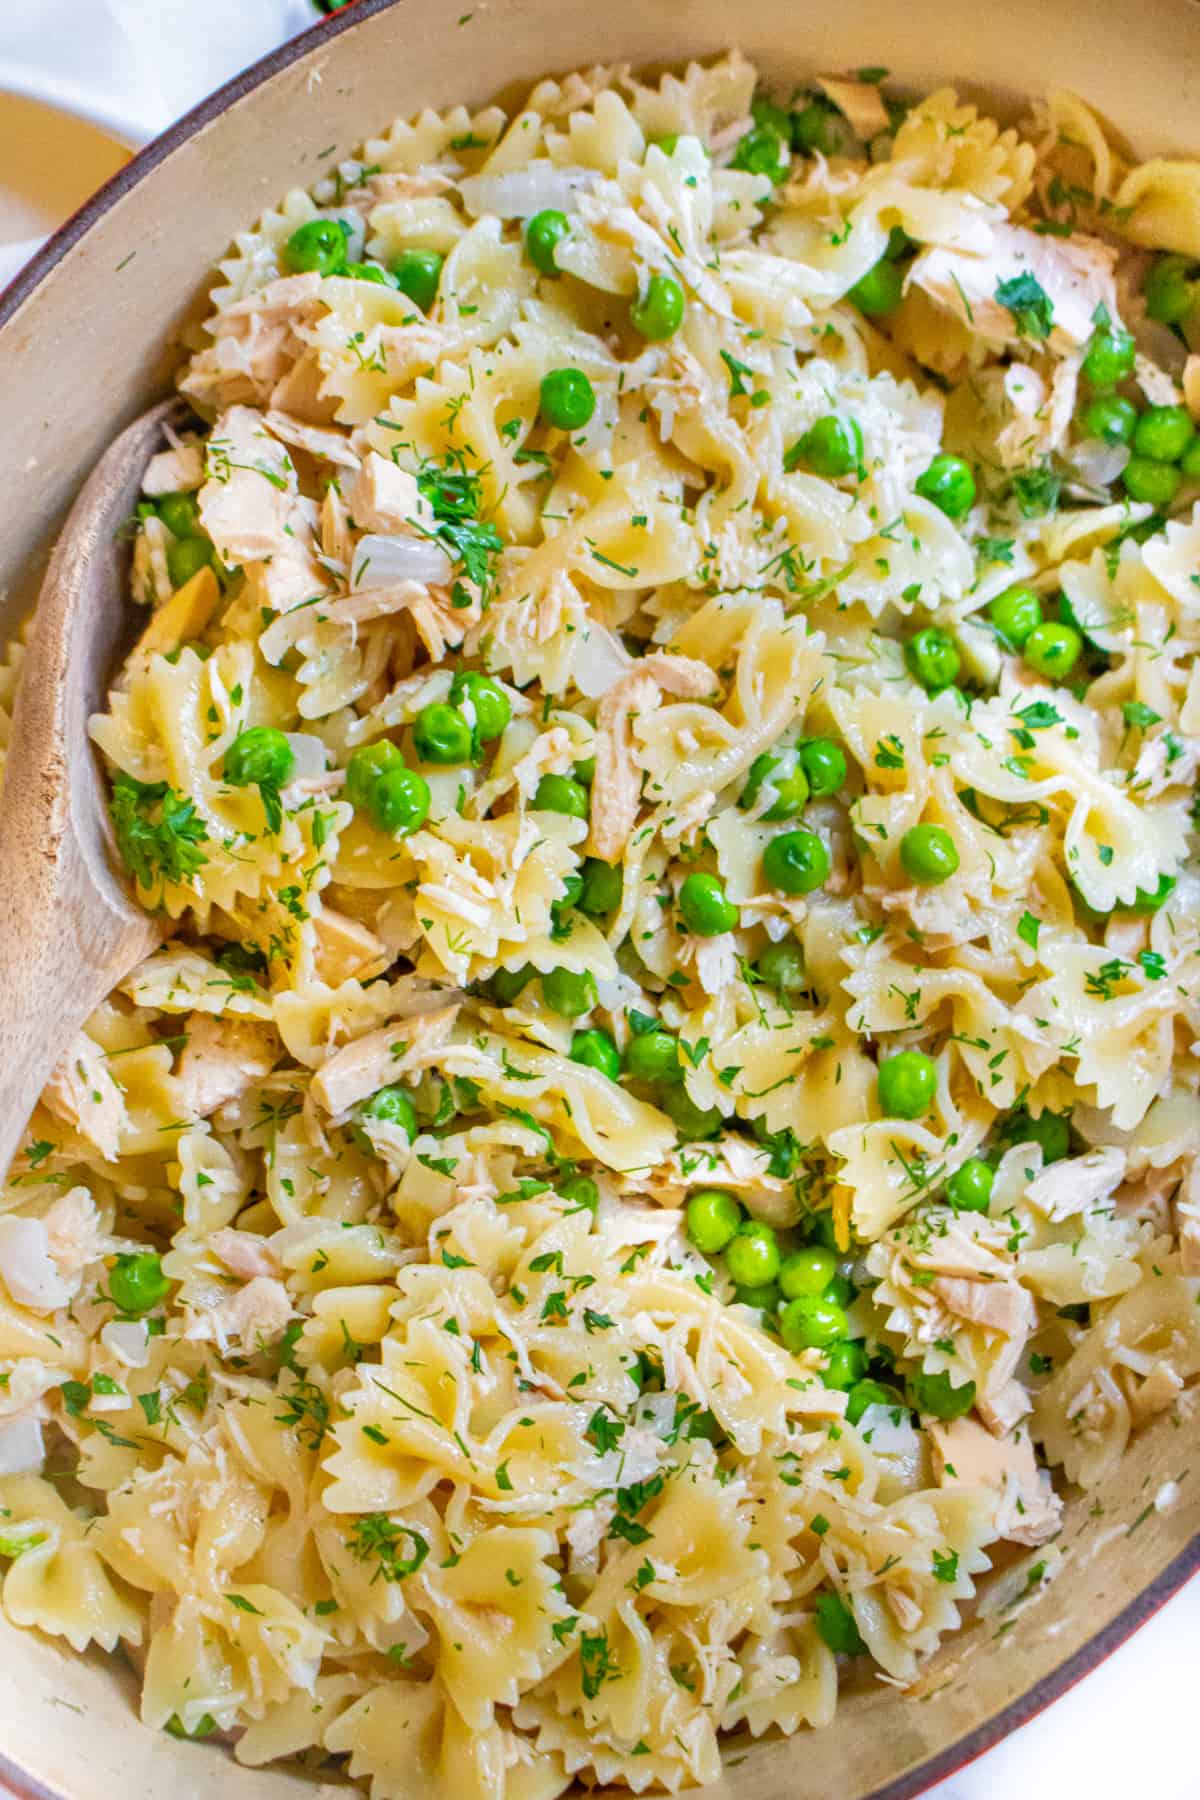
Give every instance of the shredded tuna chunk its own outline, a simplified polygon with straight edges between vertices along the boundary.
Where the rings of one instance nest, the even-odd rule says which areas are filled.
[[[79,1184],[58,1197],[43,1216],[49,1254],[64,1281],[75,1292],[86,1267],[104,1254],[105,1240],[97,1207],[88,1188]]]
[[[1091,1151],[1080,1157],[1057,1162],[1044,1169],[1029,1185],[1026,1198],[1051,1221],[1059,1221],[1091,1209],[1114,1193],[1124,1177],[1127,1157],[1123,1150],[1112,1146]]]
[[[207,1241],[209,1248],[232,1273],[246,1280],[261,1276],[275,1278],[281,1274],[280,1264],[268,1241],[252,1233],[224,1226],[209,1233]]]
[[[193,442],[180,444],[157,454],[151,458],[142,481],[142,492],[151,497],[177,492],[192,492],[200,487],[204,479],[204,459],[201,445]]]
[[[347,1044],[327,1061],[312,1079],[311,1092],[317,1103],[329,1114],[343,1115],[350,1107],[406,1074],[429,1066],[436,1061],[444,1049],[459,1008],[458,1003],[397,1020]]]
[[[432,530],[435,522],[430,504],[421,494],[415,477],[375,451],[369,451],[346,497],[350,512],[357,526],[366,531],[383,533],[402,532],[414,534]]]
[[[1028,330],[1021,332],[1018,314],[996,297],[998,287],[1022,277],[1031,276],[1051,303],[1052,313],[1048,346],[1059,353],[1083,348],[1092,332],[1097,308],[1103,304],[1114,322],[1119,316],[1113,274],[1114,253],[1099,240],[1078,234],[1067,240],[1040,235],[1024,227],[998,223],[991,228],[987,249],[982,252],[933,247],[916,257],[908,281],[995,346],[1031,341]],[[1032,338],[1035,347],[1043,340]]]
[[[964,1319],[1023,1342],[1035,1324],[1036,1308],[1031,1295],[1018,1283],[1011,1281],[986,1281],[942,1277],[933,1282],[934,1291],[949,1311]]]
[[[697,698],[713,693],[718,679],[706,664],[681,656],[657,651],[643,658],[636,668],[613,684],[599,702],[595,745],[596,771],[592,790],[590,851],[607,862],[620,858],[637,818],[640,803],[642,772],[635,759],[631,723],[636,714],[657,708],[665,693],[680,698]]]
[[[319,458],[353,470],[360,468],[360,458],[344,433],[338,430],[305,423],[279,408],[271,407],[264,413],[264,420],[268,429],[277,440]]]
[[[187,1020],[187,1043],[180,1058],[177,1076],[188,1110],[194,1117],[206,1117],[271,1072],[278,1054],[278,1042],[274,1029],[254,1021],[192,1013]]]
[[[285,447],[269,432],[263,415],[253,408],[241,405],[229,408],[215,423],[207,454],[207,478],[198,496],[201,520],[224,561],[233,564],[264,560],[288,549],[289,526],[294,534],[297,488],[295,469]]]
[[[320,276],[311,272],[278,279],[225,309],[209,323],[215,341],[193,359],[180,387],[182,391],[205,406],[219,408],[238,403],[265,402],[294,364],[303,347],[295,332],[297,326],[314,318],[320,309]]]
[[[928,1428],[933,1451],[935,1472],[942,1487],[981,1486],[993,1489],[999,1496],[996,1524],[998,1535],[1029,1546],[1044,1542],[1057,1533],[1062,1504],[1051,1488],[1049,1475],[1037,1468],[1032,1440],[1024,1429],[1007,1438],[995,1438],[978,1422],[966,1416],[950,1422],[931,1421]]]
[[[183,1335],[190,1341],[214,1341],[223,1352],[231,1341],[238,1341],[247,1349],[274,1342],[280,1337],[292,1315],[293,1308],[287,1290],[280,1281],[266,1276],[255,1276],[247,1285],[212,1308],[196,1314]]]
[[[331,907],[325,905],[313,919],[317,950],[316,960],[318,977],[329,986],[336,987],[349,978],[368,979],[384,970],[391,959],[383,942],[364,925]]]
[[[83,1032],[79,1032],[56,1067],[43,1093],[43,1102],[55,1116],[70,1126],[95,1147],[108,1162],[116,1159],[127,1120],[125,1101],[97,1044]]]

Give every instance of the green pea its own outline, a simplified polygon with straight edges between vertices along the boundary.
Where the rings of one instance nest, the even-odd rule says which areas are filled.
[[[856,1380],[849,1393],[846,1416],[850,1424],[857,1425],[860,1421],[869,1406],[884,1406],[908,1410],[903,1397],[898,1389],[871,1379]]]
[[[1014,585],[1003,592],[989,603],[988,615],[999,634],[1015,649],[1020,649],[1034,630],[1040,626],[1043,618],[1041,601],[1037,593],[1028,587]]]
[[[814,1245],[791,1253],[783,1262],[779,1277],[780,1288],[785,1298],[789,1300],[805,1295],[822,1295],[837,1271],[837,1259],[834,1253],[822,1247]]]
[[[555,1012],[566,1018],[576,1018],[584,1015],[595,1007],[598,999],[594,977],[590,971],[576,972],[559,966],[542,976],[542,992],[547,1005]]]
[[[902,835],[900,846],[900,862],[911,880],[921,885],[937,885],[951,877],[959,868],[959,855],[951,834],[942,827],[935,825],[917,825]]]
[[[1088,343],[1082,366],[1083,373],[1094,389],[1101,390],[1113,387],[1133,372],[1135,357],[1135,344],[1132,335],[1122,329],[1102,325],[1095,329]]]
[[[803,991],[807,986],[807,974],[802,950],[795,939],[789,938],[767,946],[757,960],[756,971],[763,982],[781,994],[787,995]]]
[[[955,1387],[946,1372],[930,1373],[921,1372],[911,1377],[908,1386],[913,1405],[921,1413],[947,1421],[963,1416],[970,1411],[975,1399],[976,1385],[971,1380]]]
[[[1191,442],[1180,460],[1180,468],[1183,474],[1187,479],[1194,480],[1200,477],[1200,436],[1196,436]]]
[[[800,746],[800,759],[813,797],[825,797],[838,791],[846,780],[847,768],[844,753],[838,744],[829,739],[818,738],[807,741]]]
[[[1111,445],[1130,443],[1138,420],[1138,412],[1132,402],[1117,396],[1103,396],[1093,401],[1083,414],[1083,423],[1088,436]]]
[[[370,794],[377,779],[388,768],[404,766],[400,750],[388,739],[382,738],[368,745],[360,746],[352,752],[346,766],[345,794],[356,808],[368,808]]]
[[[744,1220],[725,1250],[726,1267],[730,1277],[739,1287],[755,1288],[774,1282],[779,1275],[782,1259],[776,1235],[770,1226],[759,1221]]]
[[[595,413],[596,397],[591,382],[583,371],[573,366],[549,371],[542,380],[540,387],[540,411],[545,422],[556,429],[571,431],[583,429]]]
[[[167,547],[166,558],[168,574],[174,588],[178,589],[213,562],[214,550],[212,543],[207,537],[194,536],[183,538],[177,538]]]
[[[274,728],[258,726],[242,731],[230,745],[224,757],[224,780],[232,786],[265,785],[277,788],[287,781],[295,766],[295,754],[284,733]]]
[[[428,312],[436,300],[444,258],[436,251],[410,248],[402,251],[390,268],[398,288],[424,312]]]
[[[394,276],[389,276],[388,272],[379,264],[367,261],[347,262],[340,273],[347,278],[367,281],[376,284],[391,287],[398,285]]]
[[[1132,441],[1135,455],[1157,461],[1169,463],[1177,462],[1196,435],[1188,410],[1182,405],[1149,406],[1137,419]]]
[[[828,849],[816,833],[806,830],[796,830],[779,835],[767,845],[763,855],[763,872],[768,882],[779,891],[793,896],[810,893],[822,886],[829,876],[831,861]]]
[[[715,1255],[725,1249],[735,1236],[744,1218],[743,1209],[731,1193],[721,1189],[701,1189],[692,1194],[686,1206],[686,1233],[694,1245],[706,1255]]]
[[[683,1082],[683,1072],[679,1060],[678,1039],[664,1029],[655,1029],[640,1035],[631,1037],[625,1049],[624,1071],[632,1079],[654,1085],[673,1085]]]
[[[594,755],[579,760],[573,766],[573,777],[584,786],[590,788],[595,780],[596,759]]]
[[[848,297],[862,313],[870,317],[886,315],[894,310],[902,298],[904,276],[902,271],[885,254],[849,291]]]
[[[953,639],[944,631],[935,627],[928,627],[915,634],[905,647],[905,660],[911,674],[929,693],[935,693],[955,682],[961,669],[961,658]]]
[[[1081,634],[1072,625],[1050,621],[1037,626],[1028,636],[1022,648],[1023,657],[1027,664],[1039,673],[1053,680],[1060,680],[1066,676],[1074,665],[1083,647]]]
[[[526,964],[514,971],[501,968],[494,973],[488,984],[492,997],[500,1006],[512,1006],[536,973],[532,965]]]
[[[833,103],[822,93],[813,96],[805,107],[791,113],[791,131],[793,147],[810,152],[818,151],[827,156],[851,153],[856,145],[855,135],[848,122]]]
[[[809,785],[797,752],[789,752],[777,772],[772,774],[768,784],[776,796],[760,816],[766,822],[777,822],[798,816],[802,811],[809,797]]]
[[[425,706],[413,722],[413,744],[422,762],[437,765],[455,765],[469,761],[472,750],[471,727],[462,713],[448,703],[440,702]]]
[[[849,1321],[842,1307],[820,1295],[802,1294],[790,1300],[780,1313],[780,1333],[786,1348],[797,1353],[808,1348],[827,1349],[849,1335]]]
[[[555,253],[559,242],[570,232],[570,223],[566,214],[556,209],[545,209],[531,216],[525,227],[525,247],[529,259],[542,274],[551,277],[558,277]]]
[[[580,909],[590,916],[597,917],[612,913],[620,906],[623,893],[623,872],[620,865],[589,857],[582,864],[583,886],[578,904]]]
[[[621,1073],[621,1059],[619,1050],[609,1033],[598,1027],[574,1033],[570,1051],[570,1059],[600,1072],[615,1082]]]
[[[580,783],[567,776],[556,774],[545,774],[540,778],[532,803],[535,810],[543,810],[583,819],[588,817],[590,804],[587,789]]]
[[[655,147],[661,150],[663,154],[669,157],[673,155],[680,140],[680,133],[665,133],[648,141],[647,148]]]
[[[862,1380],[868,1365],[866,1351],[860,1343],[852,1340],[845,1340],[832,1344],[826,1351],[824,1367],[821,1372],[821,1380],[826,1387],[842,1391],[849,1390]]]
[[[178,492],[161,496],[155,503],[158,516],[174,536],[183,539],[195,536],[201,532],[198,503],[194,494]]]
[[[831,414],[820,416],[784,455],[784,470],[790,472],[804,464],[816,474],[829,478],[838,478],[862,467],[864,449],[861,431],[857,421]]]
[[[919,1051],[908,1049],[894,1054],[880,1063],[877,1076],[877,1095],[882,1112],[887,1117],[915,1120],[924,1117],[931,1107],[937,1089],[937,1067],[930,1057]]]
[[[847,1604],[833,1591],[821,1593],[816,1602],[815,1613],[817,1630],[826,1646],[836,1653],[856,1656],[866,1654],[867,1647],[858,1629],[853,1613]]]
[[[1158,910],[1169,897],[1176,885],[1176,877],[1162,874],[1154,890],[1147,890],[1141,887],[1137,888],[1134,901],[1125,910],[1141,914],[1149,914]]]
[[[460,673],[455,676],[450,689],[450,703],[457,705],[465,698],[469,701],[475,720],[475,734],[480,742],[490,741],[501,735],[511,720],[511,703],[503,688],[492,678],[476,673]]]
[[[682,323],[685,310],[685,298],[683,288],[673,277],[655,273],[650,278],[644,293],[635,301],[630,310],[631,323],[640,335],[651,341],[660,341],[672,337]]]
[[[415,1107],[411,1098],[400,1086],[392,1085],[381,1088],[361,1105],[360,1114],[362,1118],[395,1125],[403,1131],[411,1143],[418,1133],[419,1126]]]
[[[600,1195],[596,1182],[587,1176],[574,1176],[557,1185],[557,1191],[561,1199],[569,1205],[588,1210],[594,1213],[598,1210]]]
[[[1175,498],[1182,480],[1182,471],[1173,464],[1158,461],[1134,454],[1126,465],[1121,478],[1126,492],[1134,502],[1145,502],[1160,510],[1169,506]]]
[[[1018,1108],[1005,1120],[1002,1133],[1005,1142],[1015,1145],[1033,1142],[1041,1147],[1044,1163],[1049,1164],[1066,1158],[1069,1153],[1070,1137],[1068,1117],[1045,1109],[1035,1117],[1024,1108]]]
[[[726,895],[723,885],[715,875],[696,871],[687,877],[680,888],[678,899],[679,909],[690,932],[701,937],[716,936],[736,928],[740,917],[739,909]]]
[[[971,1157],[948,1178],[946,1192],[950,1204],[956,1211],[987,1213],[994,1181],[994,1171],[991,1165],[983,1158]]]
[[[902,227],[895,226],[890,229],[885,255],[890,260],[898,260],[906,256],[917,248],[916,240],[912,239]]]
[[[138,1316],[149,1312],[164,1301],[172,1285],[163,1272],[159,1256],[153,1252],[119,1253],[109,1275],[109,1292],[113,1302],[122,1314]]]
[[[778,1285],[772,1282],[760,1286],[735,1288],[735,1298],[738,1303],[749,1306],[761,1311],[774,1312],[778,1307],[780,1300]]]
[[[283,249],[281,260],[290,273],[315,272],[323,276],[341,273],[346,261],[346,234],[340,222],[327,219],[313,219],[301,226],[291,235]]]
[[[780,134],[768,125],[759,125],[746,132],[738,143],[729,167],[734,169],[768,177],[774,183],[786,180],[790,169],[790,149]]]
[[[751,115],[756,125],[769,128],[782,138],[790,143],[792,124],[791,114],[784,108],[764,97],[756,97],[751,104]]]
[[[938,453],[914,484],[916,493],[936,506],[951,520],[961,519],[971,510],[976,498],[976,483],[969,465],[960,457],[946,453]]]
[[[657,1103],[673,1122],[681,1139],[688,1141],[696,1141],[711,1137],[722,1128],[723,1116],[718,1108],[701,1108],[692,1101],[683,1085],[665,1087],[657,1097]]]
[[[366,810],[378,828],[395,836],[410,835],[424,823],[430,809],[431,797],[428,785],[420,773],[400,763],[388,767],[378,776],[369,794]]]
[[[1157,258],[1147,276],[1144,288],[1146,311],[1150,318],[1169,325],[1180,325],[1195,307],[1200,289],[1194,277],[1195,264],[1188,256],[1171,254]]]
[[[855,1297],[857,1291],[848,1277],[835,1274],[828,1283],[821,1297],[844,1308],[848,1307]]]

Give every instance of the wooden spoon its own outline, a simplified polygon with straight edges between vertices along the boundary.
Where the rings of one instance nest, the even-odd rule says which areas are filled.
[[[160,447],[164,424],[182,416],[178,399],[149,409],[120,435],[98,463],[69,516],[49,564],[21,674],[0,808],[0,1178],[7,1170],[41,1090],[77,1030],[118,981],[162,940],[162,924],[142,910],[118,869],[102,773],[86,731],[89,717],[102,705],[108,677],[130,631],[126,553],[114,534],[136,504],[148,458]]]

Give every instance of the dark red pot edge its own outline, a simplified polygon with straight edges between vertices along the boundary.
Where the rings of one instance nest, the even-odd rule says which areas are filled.
[[[221,86],[138,153],[47,240],[42,248],[0,294],[0,327],[4,326],[43,280],[98,219],[177,148],[231,106],[312,49],[317,39],[331,40],[364,19],[384,10],[398,0],[357,0],[354,4],[322,19]],[[1160,1575],[1100,1632],[1028,1692],[931,1759],[866,1796],[864,1800],[917,1800],[939,1781],[948,1778],[1050,1706],[1119,1648],[1200,1570],[1200,1532]],[[30,1779],[0,1751],[0,1778],[18,1800],[71,1800]]]

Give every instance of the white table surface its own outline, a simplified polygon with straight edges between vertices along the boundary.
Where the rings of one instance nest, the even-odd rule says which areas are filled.
[[[0,89],[46,98],[85,114],[133,146],[146,140],[229,76],[314,20],[316,10],[304,0],[0,0]],[[1107,1662],[1040,1716],[928,1793],[927,1800],[1126,1800],[1145,1794],[1151,1800],[1200,1800],[1200,1761],[1195,1748],[1196,1671],[1200,1639],[1200,1579],[1175,1598]],[[0,245],[0,280],[21,260],[15,244],[7,260]]]

